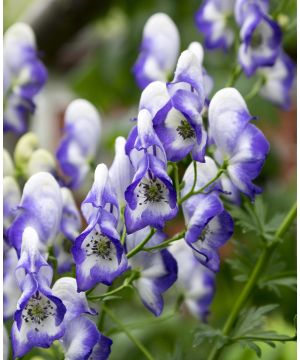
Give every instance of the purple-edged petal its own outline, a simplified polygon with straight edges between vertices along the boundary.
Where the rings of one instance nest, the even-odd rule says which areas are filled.
[[[18,184],[14,178],[10,176],[5,176],[3,179],[3,220],[4,236],[7,237],[7,230],[10,225],[14,219],[17,212],[17,207],[19,204],[21,198],[21,194],[20,189]]]
[[[63,233],[69,240],[74,241],[77,236],[79,235],[79,231],[81,227],[81,219],[79,211],[77,207],[71,191],[67,188],[61,188],[62,197],[63,203],[62,216],[61,221],[60,228]]]
[[[112,340],[100,333],[99,332],[99,337],[98,341],[94,347],[92,352],[88,359],[89,360],[107,360],[110,354],[111,350]]]

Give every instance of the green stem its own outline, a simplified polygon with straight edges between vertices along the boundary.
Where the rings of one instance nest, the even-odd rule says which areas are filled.
[[[169,244],[173,242],[181,239],[184,238],[185,234],[185,230],[184,230],[177,234],[173,237],[163,242],[162,243],[155,246],[143,248],[143,250],[147,251],[151,251],[159,249],[162,249],[168,247]]]
[[[177,199],[180,199],[180,189],[179,178],[178,167],[176,163],[172,163],[173,168],[174,172],[174,177],[175,187],[176,191]]]
[[[244,340],[263,341],[269,341],[274,342],[278,341],[281,342],[296,341],[297,339],[297,335],[292,336],[294,337],[285,336],[276,338],[273,338],[254,336],[249,337],[245,336],[233,338],[230,340],[233,342],[235,342],[239,340]]]
[[[195,191],[190,191],[177,202],[180,204],[181,204],[192,196],[202,193],[203,191],[213,183],[222,175],[225,170],[225,168],[223,167],[221,167],[218,172],[216,176],[208,182],[208,183],[198,190],[194,192]]]
[[[245,96],[245,100],[248,101],[254,97],[258,94],[262,86],[265,84],[266,80],[264,76],[260,76],[256,82],[254,84],[252,88],[249,93]]]
[[[107,314],[118,326],[128,337],[137,347],[143,354],[148,360],[154,360],[154,358],[152,356],[142,343],[134,336],[132,334],[126,327],[123,323],[121,323],[117,316],[104,304],[103,305],[103,309]]]
[[[144,245],[146,245],[146,244],[156,232],[157,230],[152,228],[150,232],[146,238],[139,244],[127,254],[127,258],[129,259],[141,250],[143,249]]]
[[[255,266],[245,286],[236,301],[224,325],[223,329],[223,333],[226,337],[230,332],[241,310],[255,287],[262,272],[266,267],[269,260],[279,242],[278,240],[282,237],[286,232],[293,222],[296,216],[297,209],[297,205],[295,203],[284,219],[274,235],[274,237],[277,241],[266,247],[265,247],[257,261]],[[213,346],[207,360],[212,360],[217,359],[219,351],[215,344],[215,346]]]
[[[234,69],[226,85],[226,87],[232,87],[238,79],[242,73],[242,69],[238,64]]]
[[[94,296],[88,297],[88,300],[91,301],[95,301],[103,299],[106,297],[113,295],[119,292],[125,288],[128,287],[128,284],[123,283],[123,284],[115,289],[108,292],[104,294],[98,296]]]

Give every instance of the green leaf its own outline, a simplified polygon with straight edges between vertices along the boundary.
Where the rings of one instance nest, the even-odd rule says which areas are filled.
[[[205,342],[214,343],[216,344],[217,348],[221,348],[228,341],[228,337],[224,335],[220,329],[216,329],[210,325],[202,323],[196,329],[194,334],[194,338],[193,347],[196,347],[201,345]]]

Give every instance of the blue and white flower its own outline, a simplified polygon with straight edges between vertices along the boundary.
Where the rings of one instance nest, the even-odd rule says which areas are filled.
[[[14,220],[8,231],[9,243],[16,248],[19,255],[20,253],[23,234],[26,227],[31,226],[37,231],[40,242],[45,246],[49,245],[53,241],[59,230],[62,213],[62,199],[60,187],[52,175],[45,172],[40,172],[30,177],[24,187],[22,197]]]
[[[194,250],[194,256],[205,266],[214,272],[219,271],[220,261],[218,249],[226,243],[233,234],[233,222],[231,216],[224,208],[223,204],[218,195],[217,190],[220,190],[220,183],[217,182],[203,192],[192,196],[182,203],[183,211],[187,229],[185,236],[186,243]],[[213,160],[209,157],[205,157],[205,163],[197,163],[197,179],[194,191],[199,190],[217,175],[217,167]],[[194,181],[194,170],[193,163],[189,165],[183,178],[184,184],[182,191],[182,197],[191,191]]]
[[[139,277],[132,283],[137,290],[143,303],[155,316],[159,316],[163,309],[163,298],[162,294],[170,288],[177,279],[177,266],[176,262],[168,250],[164,250],[153,252],[141,251],[129,259],[129,264],[132,269],[137,269],[139,272]],[[134,248],[150,234],[150,227],[147,227],[127,236],[126,241],[126,247],[128,252]],[[152,237],[147,244],[147,247],[155,246],[162,242],[167,236],[159,230]]]
[[[151,16],[146,22],[143,33],[143,38],[139,56],[133,68],[134,75],[137,83],[140,88],[143,89],[150,83],[157,80],[166,81],[168,77],[172,72],[175,66],[178,55],[180,43],[179,33],[175,24],[169,16],[163,13],[158,13]]]
[[[66,312],[66,308],[63,303],[58,297],[54,296],[49,286],[47,279],[39,274],[31,273],[27,273],[22,283],[22,295],[17,304],[17,309],[14,317],[15,321],[13,325],[11,334],[12,340],[14,358],[24,356],[32,347],[42,347],[46,348],[50,347],[53,341],[61,338],[64,333],[64,329],[62,324],[64,316]]]
[[[110,181],[107,167],[103,163],[96,167],[94,184],[81,206],[82,212],[88,223],[87,227],[76,239],[72,251],[76,265],[76,276],[79,291],[84,291],[89,289],[100,282],[110,286],[113,280],[127,269],[127,262],[123,248],[120,242],[119,234],[116,229],[118,221],[119,213],[118,202]]]
[[[101,119],[95,107],[87,101],[82,99],[77,99],[70,103],[65,114],[65,118],[64,135],[57,150],[56,156],[63,174],[67,177],[67,186],[75,189],[80,187],[85,180],[90,170],[90,165],[95,159],[99,145],[101,132]]]
[[[253,5],[258,7],[261,12],[267,15],[269,8],[269,0],[236,0],[234,9],[235,19],[240,26],[241,26],[247,17],[249,12],[250,10],[251,12],[251,8]]]
[[[240,37],[241,43],[238,55],[239,62],[243,70],[248,77],[252,76],[258,68],[273,65],[280,51],[281,39],[281,31],[279,25],[263,12],[259,6],[255,4],[252,4],[247,7],[247,15],[244,20],[240,32]]]
[[[173,82],[166,84],[158,81],[150,84],[142,93],[139,108],[148,110],[152,116],[154,129],[163,145],[169,161],[177,161],[182,159],[191,152],[193,158],[198,161],[203,161],[207,137],[205,130],[203,129],[201,113],[204,107],[205,101],[205,95],[202,66],[199,60],[199,55],[194,54],[195,48],[193,51],[189,50],[185,50],[181,55],[178,61]]]
[[[178,266],[178,276],[177,285],[184,297],[184,304],[192,315],[196,317],[204,322],[209,314],[209,310],[215,291],[215,274],[213,272],[203,265],[195,258],[193,251],[184,241],[180,240],[173,243],[169,248],[170,253],[174,256]]]
[[[260,90],[260,95],[275,104],[286,110],[290,109],[291,103],[291,92],[292,88],[295,78],[295,74],[296,66],[286,53],[282,50],[281,51],[272,67],[266,67],[259,69],[259,75],[264,76],[264,83]]]
[[[215,158],[219,165],[226,164],[227,170],[226,172],[234,186],[237,189],[252,199],[254,199],[255,195],[261,192],[260,188],[253,184],[252,180],[258,176],[261,170],[269,150],[269,145],[265,137],[261,131],[249,122],[253,119],[241,94],[235,88],[226,88],[217,92],[212,99],[209,108],[208,115],[210,130],[210,134],[216,147]]]
[[[135,165],[136,171],[132,182],[128,187],[125,193],[125,197],[127,204],[125,210],[125,220],[127,232],[130,234],[147,226],[152,226],[156,228],[162,228],[166,221],[176,216],[178,210],[176,200],[176,193],[171,178],[167,175],[166,168],[167,165],[165,153],[161,143],[154,131],[152,123],[152,118],[149,112],[144,109],[139,112],[137,127],[134,128],[128,138],[126,147],[126,151],[132,161]]]
[[[16,23],[7,30],[4,36],[4,46],[3,50],[4,58],[4,94],[5,98],[4,105],[4,131],[10,130],[18,133],[22,133],[26,130],[30,115],[35,111],[34,97],[44,85],[47,79],[47,73],[46,69],[38,57],[34,34],[31,28],[26,23]]]
[[[65,359],[71,360],[98,359],[107,359],[110,353],[110,349],[112,342],[111,340],[100,333],[93,321],[85,317],[84,314],[96,315],[97,313],[89,307],[85,293],[77,293],[77,286],[75,278],[64,277],[57,280],[52,288],[53,294],[61,299],[65,305],[67,309],[64,319],[63,324],[65,331],[63,336],[60,340],[63,346],[65,354]]]
[[[232,46],[234,39],[234,32],[230,25],[230,19],[233,15],[235,0],[205,0],[196,14],[195,20],[197,28],[204,34],[205,46],[209,49],[222,48],[220,49],[226,50]]]

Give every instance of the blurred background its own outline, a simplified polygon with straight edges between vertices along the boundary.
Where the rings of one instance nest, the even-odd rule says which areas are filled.
[[[103,123],[103,133],[97,162],[105,162],[109,167],[113,158],[114,138],[119,135],[127,136],[132,124],[129,120],[137,116],[137,108],[141,92],[136,85],[131,70],[138,55],[144,23],[155,12],[166,12],[177,24],[180,34],[182,51],[193,41],[203,42],[203,38],[194,25],[194,16],[202,1],[191,0],[180,1],[168,0],[160,1],[108,0],[4,0],[4,31],[17,20],[29,23],[35,32],[40,55],[49,72],[49,81],[37,99],[37,110],[30,128],[39,135],[41,146],[54,152],[62,135],[64,111],[71,100],[80,97],[87,99],[99,109]],[[269,217],[277,213],[286,213],[296,197],[296,86],[293,93],[293,104],[289,112],[284,112],[258,96],[248,102],[250,112],[259,118],[256,125],[262,129],[271,143],[271,151],[261,175],[256,182],[264,188],[264,198],[268,207]],[[174,316],[175,297],[172,290],[166,295],[166,307],[161,321],[156,320],[144,309],[139,300],[132,292],[128,292],[128,301],[112,301],[111,305],[124,323],[142,323],[133,330],[157,359],[199,359],[200,355],[205,357],[205,348],[192,348],[192,332],[198,323],[183,310]],[[217,279],[217,288],[209,323],[221,325],[242,285],[233,280],[234,274],[226,259],[234,257],[234,241],[230,242],[222,251],[223,264]],[[287,334],[293,334],[293,322],[296,311],[296,295],[292,290],[283,288],[279,294],[265,288],[255,292],[252,304],[279,303],[281,307],[268,319],[268,328]],[[225,86],[233,65],[234,53],[205,52],[204,65],[214,80],[213,93]],[[284,33],[283,45],[286,52],[296,63],[296,0],[286,0],[283,8],[288,24]],[[142,355],[118,329],[110,329],[114,343],[111,359],[142,359]],[[296,271],[296,252],[295,229],[292,229],[280,247],[278,265],[283,263],[286,271]],[[296,345],[291,342],[273,349],[263,346],[263,359],[288,360],[296,358]],[[233,345],[224,354],[223,360],[255,359],[255,353]],[[258,240],[252,234],[244,233],[237,227],[233,240],[244,242],[255,251]],[[255,80],[242,76],[235,85],[244,96],[249,92]],[[16,140],[13,134],[4,137],[4,146],[11,149]],[[181,229],[182,223],[178,222],[170,226],[170,234]],[[35,351],[24,358],[33,359],[33,353],[47,359],[47,353]],[[86,193],[89,184],[77,194],[78,203]],[[279,4],[274,0],[271,4],[271,10]]]

